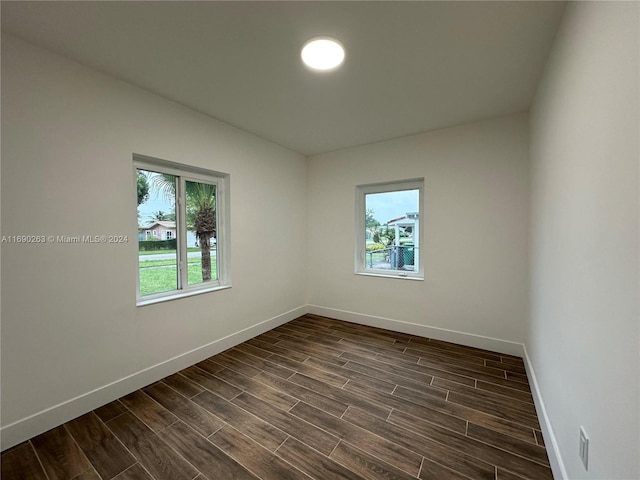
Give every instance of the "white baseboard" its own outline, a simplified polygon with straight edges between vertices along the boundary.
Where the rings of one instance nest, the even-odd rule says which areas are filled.
[[[558,480],[568,480],[568,476],[564,464],[556,437],[544,403],[532,362],[527,352],[526,345],[523,345],[524,358],[525,366],[530,383],[533,397],[541,427],[547,452],[554,478]]]
[[[212,356],[305,314],[308,310],[306,306],[302,306],[202,346],[103,386],[5,426],[0,429],[2,451],[26,440],[49,430],[125,395]]]
[[[395,331],[454,343],[522,357],[523,353],[523,345],[520,343],[446,329],[386,318],[314,305],[308,305],[308,313],[351,322]]]

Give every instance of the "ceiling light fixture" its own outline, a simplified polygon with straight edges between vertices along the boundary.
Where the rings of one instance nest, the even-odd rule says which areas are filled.
[[[323,36],[319,36],[309,39],[303,46],[301,53],[301,57],[304,63],[310,68],[317,71],[331,71],[338,67],[343,63],[345,56],[345,51],[342,43],[333,37]]]

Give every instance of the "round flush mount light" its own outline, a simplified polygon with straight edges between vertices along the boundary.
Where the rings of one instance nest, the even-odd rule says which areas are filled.
[[[345,51],[342,43],[333,37],[323,36],[320,36],[309,39],[303,46],[301,53],[301,57],[304,63],[311,69],[318,71],[328,71],[333,70],[340,66],[343,62],[345,57]]]

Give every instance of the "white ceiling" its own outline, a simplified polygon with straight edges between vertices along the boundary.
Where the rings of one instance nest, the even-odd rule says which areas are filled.
[[[1,2],[3,30],[299,152],[308,155],[527,110],[546,61],[565,4],[561,2],[157,2]],[[324,33],[339,38],[348,50],[345,64],[337,71],[318,75],[302,66],[298,52],[305,40]]]

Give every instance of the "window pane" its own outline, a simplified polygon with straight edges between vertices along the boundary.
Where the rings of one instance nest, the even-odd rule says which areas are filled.
[[[187,230],[185,237],[187,247],[188,267],[188,284],[191,285],[218,280],[217,255],[217,235],[216,186],[212,184],[192,181],[185,181],[186,199]]]
[[[409,271],[417,271],[416,262],[418,245],[419,197],[419,189],[413,189],[369,194],[365,194],[365,269]]]
[[[175,176],[141,169],[137,169],[138,208],[138,228],[139,282],[141,296],[176,290],[178,286],[178,268],[176,236],[176,180]]]

